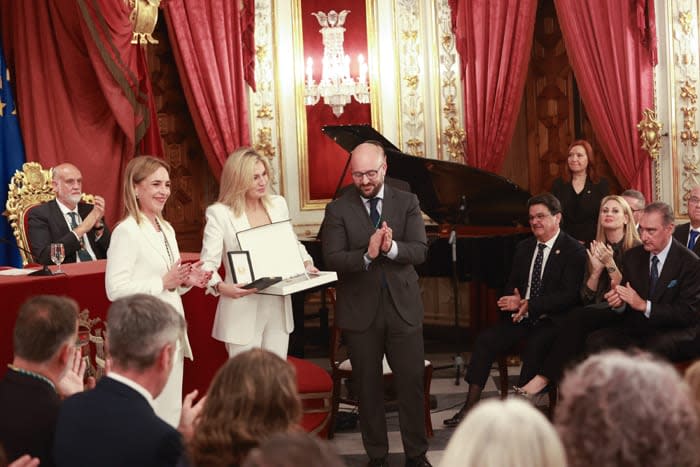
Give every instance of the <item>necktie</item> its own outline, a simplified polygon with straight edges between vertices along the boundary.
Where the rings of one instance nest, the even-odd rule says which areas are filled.
[[[653,256],[651,260],[650,280],[649,283],[649,299],[653,295],[654,289],[659,277],[658,266],[659,260],[657,256]]]
[[[83,240],[81,237],[80,242],[81,247],[77,253],[79,258],[81,262],[91,261],[93,259],[84,247]],[[71,219],[71,226],[74,230],[78,226],[77,221],[77,213],[73,212],[68,213]]]
[[[700,233],[700,232],[691,229],[688,244],[688,249],[693,250],[696,244],[697,238]]]
[[[536,297],[540,295],[542,284],[541,280],[543,261],[543,252],[546,245],[542,243],[537,244],[538,249],[533,268],[532,275],[530,283],[530,298]]]
[[[370,215],[370,219],[375,228],[375,229],[379,227],[380,215],[377,208],[378,203],[381,198],[376,197],[369,199],[370,209],[369,213]]]

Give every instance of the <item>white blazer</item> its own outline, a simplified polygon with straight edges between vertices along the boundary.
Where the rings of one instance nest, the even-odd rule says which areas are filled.
[[[184,310],[180,295],[190,290],[184,286],[171,292],[163,287],[162,278],[172,265],[166,249],[163,233],[167,239],[174,262],[180,257],[174,230],[168,222],[161,222],[162,233],[156,231],[153,225],[145,217],[139,225],[133,217],[128,216],[114,229],[107,253],[107,263],[105,277],[106,292],[110,302],[122,297],[138,293],[153,295],[172,305],[178,313],[184,317]],[[181,340],[185,357],[192,359],[192,353],[186,331]]]
[[[286,330],[290,334],[294,328],[291,297],[254,294],[236,299],[220,296],[212,332],[214,338],[221,341],[241,345],[249,344],[253,340],[256,313],[268,309],[277,310],[285,315]],[[227,251],[241,251],[236,233],[251,228],[246,215],[235,216],[231,208],[221,203],[215,203],[207,208],[202,250],[200,258],[204,263],[203,269],[214,272],[206,292],[217,296],[213,286],[223,280],[217,272],[223,262],[227,283],[233,283],[227,255]],[[288,209],[284,197],[273,195],[267,213],[273,223],[290,219]],[[300,252],[304,261],[311,260],[304,246],[299,242]]]

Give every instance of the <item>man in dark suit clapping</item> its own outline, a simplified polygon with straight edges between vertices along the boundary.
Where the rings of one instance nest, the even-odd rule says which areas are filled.
[[[674,217],[672,208],[664,202],[655,202],[646,207],[640,222],[642,245],[628,250],[624,256],[622,272],[623,278],[621,283],[606,294],[605,298],[611,306],[623,308],[623,319],[615,326],[594,332],[587,339],[588,350],[592,352],[608,348],[625,348],[636,346],[653,352],[672,360],[683,360],[697,356],[697,345],[700,322],[700,261],[696,255],[673,237]]]
[[[486,330],[477,338],[465,379],[469,385],[465,405],[452,417],[444,420],[444,424],[451,427],[457,426],[472,406],[478,402],[494,361],[500,356],[506,354],[513,346],[524,338],[528,339],[522,358],[523,362],[520,378],[521,385],[536,375],[537,365],[544,357],[543,351],[554,336],[556,322],[579,302],[579,292],[583,278],[586,256],[583,245],[560,229],[561,206],[557,198],[547,192],[528,199],[529,221],[534,237],[523,240],[517,246],[510,276],[503,296],[498,301],[498,306],[502,312],[501,321],[495,326]]]
[[[379,142],[369,141],[359,145],[351,153],[351,169],[355,188],[348,190],[327,206],[323,226],[322,243],[325,262],[328,268],[338,272],[336,325],[342,329],[349,347],[353,375],[359,396],[361,430],[365,449],[370,458],[369,466],[386,466],[388,446],[382,374],[382,358],[385,353],[394,375],[399,405],[400,430],[408,467],[431,466],[425,456],[428,446],[424,423],[423,399],[424,349],[422,332],[423,308],[415,265],[424,262],[427,252],[426,234],[417,198],[414,194],[395,189],[385,184],[386,162],[383,148]]]
[[[184,319],[168,304],[150,295],[137,294],[114,301],[108,312],[107,335],[112,364],[110,372],[98,382],[94,389],[69,398],[64,402],[59,415],[54,444],[54,457],[57,466],[175,466],[181,457],[183,446],[181,436],[191,433],[191,423],[201,407],[202,401],[192,408],[196,390],[185,398],[179,429],[180,433],[155,414],[152,404],[165,385],[173,365],[173,358],[178,340],[185,327]]]

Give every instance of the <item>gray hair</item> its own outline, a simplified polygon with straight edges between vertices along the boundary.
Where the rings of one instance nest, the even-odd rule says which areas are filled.
[[[623,197],[628,197],[634,199],[639,202],[639,207],[635,209],[643,209],[646,205],[646,199],[643,194],[639,191],[632,189],[627,189],[619,195]]]
[[[116,300],[109,308],[107,322],[107,334],[110,356],[115,363],[121,367],[143,370],[153,365],[160,351],[166,344],[176,342],[183,334],[186,326],[184,318],[169,304],[153,296],[144,294],[136,294]]]
[[[645,214],[655,213],[656,212],[662,214],[662,221],[664,226],[666,226],[674,223],[674,215],[673,208],[668,204],[664,202],[657,201],[647,205],[644,209]]]

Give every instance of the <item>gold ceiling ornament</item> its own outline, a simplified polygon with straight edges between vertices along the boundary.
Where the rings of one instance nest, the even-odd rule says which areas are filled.
[[[646,150],[654,161],[658,159],[661,147],[661,137],[662,125],[657,118],[656,112],[651,109],[645,109],[643,112],[643,119],[638,123],[637,128],[639,132],[642,149]]]
[[[466,131],[460,127],[458,119],[454,116],[450,116],[448,119],[449,125],[443,132],[447,145],[447,150],[452,160],[464,161],[464,143],[466,139]]]
[[[697,146],[699,138],[698,132],[695,128],[695,116],[697,111],[697,107],[681,107],[680,109],[684,116],[683,129],[679,135],[681,140],[684,145],[688,145]]]
[[[129,18],[133,26],[133,34],[131,44],[139,44],[143,45],[150,44],[157,44],[160,42],[153,37],[152,34],[156,26],[158,18],[158,9],[160,4],[160,0],[126,0],[129,7],[132,8]]]
[[[680,95],[681,99],[688,100],[691,104],[695,104],[697,100],[697,93],[696,88],[694,84],[687,80],[683,84],[680,89]]]
[[[263,155],[269,159],[273,159],[275,155],[276,150],[272,143],[272,131],[270,127],[263,127],[258,129],[256,141],[254,147],[259,154]]]

